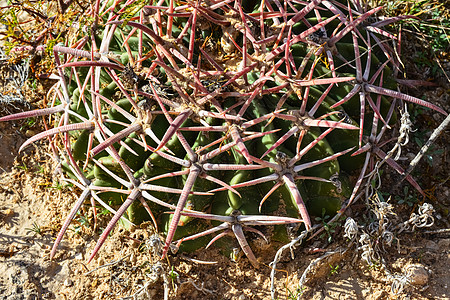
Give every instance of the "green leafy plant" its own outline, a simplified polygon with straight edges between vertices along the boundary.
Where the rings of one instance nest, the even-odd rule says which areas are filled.
[[[31,233],[30,232],[34,234],[35,235],[42,235],[43,233],[43,231],[41,227],[35,222],[34,221],[31,228],[26,228],[27,233]]]
[[[293,291],[291,290],[285,285],[285,288],[287,292],[287,299],[292,300],[298,299],[302,294],[303,296],[304,290],[307,288],[303,287],[301,289],[297,288],[297,289]]]
[[[26,172],[28,172],[29,168],[28,167],[25,163],[22,163],[22,165],[15,166],[18,168]]]
[[[76,224],[74,227],[75,234],[79,234],[83,227],[89,227],[90,223],[88,218],[84,215],[80,214],[80,212],[77,212],[78,219],[77,217],[75,220]]]
[[[431,75],[435,76],[439,73],[445,73],[439,61],[443,59],[450,49],[449,45],[450,37],[450,23],[448,13],[444,8],[445,4],[441,1],[429,0],[416,1],[410,0],[401,0],[397,1],[390,1],[386,3],[386,15],[393,15],[403,14],[415,17],[401,23],[403,32],[414,35],[417,39],[422,40],[421,47],[417,48],[412,58],[419,69],[426,67],[430,68]]]
[[[36,119],[34,118],[28,118],[21,126],[19,130],[22,131],[26,130],[32,127],[36,124]]]
[[[334,266],[330,264],[329,263],[330,269],[330,274],[329,274],[330,276],[337,275],[339,270],[339,265]]]
[[[414,191],[410,191],[409,188],[409,186],[405,186],[403,189],[403,196],[398,196],[398,195],[394,197],[398,204],[406,204],[410,207],[411,207],[419,202],[419,200],[416,193]]]
[[[322,223],[323,229],[324,227],[325,232],[318,237],[323,238],[327,237],[327,240],[330,244],[332,241],[333,235],[335,232],[338,225],[339,227],[340,221],[341,220],[338,220],[334,222],[329,222],[331,218],[328,214],[327,216],[326,213],[325,209],[322,209],[322,216],[320,217],[316,217],[315,220],[320,223]]]
[[[37,170],[34,172],[37,174],[44,174],[45,172],[45,170],[43,166],[41,165],[37,165],[36,168]]]
[[[57,181],[52,183],[54,184],[51,186],[47,186],[48,189],[51,189],[62,190],[67,187],[71,187],[72,185],[73,184],[69,183],[68,184]]]
[[[444,149],[438,149],[435,145],[431,145],[428,149],[427,153],[424,156],[426,162],[428,163],[429,167],[433,167],[433,157],[436,156],[440,155],[444,153]],[[414,134],[414,140],[418,146],[422,148],[424,144],[425,144],[427,140],[426,136],[426,132],[422,131],[419,131]]]

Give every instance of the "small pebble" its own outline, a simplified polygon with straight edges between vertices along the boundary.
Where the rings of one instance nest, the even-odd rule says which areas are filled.
[[[429,279],[429,275],[425,267],[419,264],[414,264],[407,267],[407,274],[409,275],[410,283],[414,285],[423,286],[427,284]]]
[[[438,248],[441,249],[447,249],[448,252],[450,249],[450,239],[441,239],[438,243]]]
[[[26,130],[25,135],[28,139],[29,138],[37,134],[38,132],[34,130],[30,129],[28,130]]]
[[[130,258],[129,259],[132,264],[135,264],[137,262],[137,258],[135,254],[133,253],[135,252],[131,252]]]
[[[438,244],[430,240],[428,240],[425,244],[425,248],[436,251],[440,250],[439,249]]]
[[[380,300],[385,298],[386,297],[385,292],[386,291],[379,290],[378,291],[374,291],[368,298],[368,299],[373,300]]]
[[[436,114],[433,114],[433,118],[436,120],[440,120],[439,119],[442,115],[438,113],[434,113]],[[431,137],[431,133],[430,131],[430,135]]]
[[[103,266],[105,264],[105,260],[101,257],[100,257],[97,262],[98,264],[98,266]]]
[[[73,285],[73,281],[69,278],[64,281],[64,286],[69,287]]]
[[[414,159],[414,158],[416,155],[412,153],[408,153],[407,152],[406,157],[410,160]]]
[[[2,214],[4,218],[9,218],[13,216],[14,215],[14,211],[11,209],[6,209],[2,211],[0,211],[1,216]]]

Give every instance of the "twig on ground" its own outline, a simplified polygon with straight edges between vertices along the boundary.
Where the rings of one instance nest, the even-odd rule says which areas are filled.
[[[414,169],[423,156],[441,133],[447,127],[450,122],[450,115],[447,115],[446,119],[436,128],[428,140],[413,160],[411,161],[409,166],[402,176],[401,180],[394,186],[394,188],[398,187],[398,186]]]
[[[165,273],[165,270],[161,262],[157,262],[157,263],[151,266],[149,273],[146,275],[151,279],[147,281],[142,285],[140,285],[139,289],[132,295],[120,298],[120,300],[139,299],[143,298],[143,293],[145,293],[146,297],[150,299],[152,297],[148,291],[148,287],[156,283],[161,277],[163,278],[164,292],[164,300],[168,299],[169,291],[169,282],[167,277]]]
[[[129,254],[125,256],[116,261],[113,261],[111,262],[98,267],[84,274],[85,276],[88,275],[93,272],[99,269],[110,266],[114,265],[122,261],[130,256],[132,254]]]
[[[444,228],[446,229],[441,229],[429,231],[425,231],[421,233],[430,234],[450,234],[450,228]]]
[[[208,294],[214,295],[214,292],[211,290],[204,288],[204,282],[201,283],[201,286],[199,286],[196,284],[195,283],[190,277],[186,283],[189,283],[193,285],[195,289],[196,288],[199,292],[200,291],[205,294],[210,293]]]
[[[434,58],[438,64],[444,75],[449,83],[450,83],[450,79],[443,67],[439,59],[434,52]]]
[[[317,264],[324,259],[334,254],[339,253],[340,253],[342,249],[340,248],[335,249],[337,250],[327,252],[318,258],[310,262],[310,263],[303,273],[299,281],[297,290],[301,291],[303,288],[304,282],[305,284],[307,274],[310,273]],[[347,249],[343,251],[342,254],[343,254],[349,249]],[[297,298],[298,300],[301,295],[301,293],[300,293]]]
[[[182,254],[179,256],[183,259],[194,263],[201,264],[210,265],[219,263],[216,261],[204,261],[195,259],[188,257],[183,254]]]
[[[294,239],[289,243],[280,248],[277,252],[273,261],[270,265],[272,269],[271,272],[270,279],[271,277],[271,295],[272,299],[275,299],[275,293],[276,293],[274,285],[276,268],[276,265],[281,257],[284,251],[285,250],[289,248],[290,249],[292,258],[293,258],[293,248],[294,250],[297,243],[301,243],[306,236],[306,235],[310,232],[305,230],[296,238]],[[310,229],[311,232],[316,226]]]

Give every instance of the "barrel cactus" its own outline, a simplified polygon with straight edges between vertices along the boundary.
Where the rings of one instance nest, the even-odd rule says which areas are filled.
[[[100,238],[89,260],[93,258],[110,232],[121,218],[125,226],[151,220],[157,230],[166,236],[162,258],[174,244],[187,250],[209,245],[225,235],[234,234],[240,247],[255,267],[259,264],[246,238],[246,230],[266,238],[284,240],[302,230],[310,230],[314,224],[310,215],[334,214],[345,209],[356,197],[375,158],[384,159],[400,173],[402,168],[379,148],[385,131],[395,124],[397,103],[405,101],[428,107],[445,114],[439,107],[399,92],[395,78],[400,65],[396,51],[397,37],[387,31],[386,26],[402,18],[377,19],[381,7],[371,9],[360,1],[231,1],[186,1],[161,0],[157,2],[135,1],[111,1],[93,6],[90,19],[86,19],[81,31],[88,33],[73,36],[52,47],[57,70],[54,76],[59,80],[53,89],[54,100],[48,108],[2,117],[1,121],[48,115],[56,126],[29,139],[21,148],[43,138],[49,139],[67,181],[79,187],[82,192],[59,233],[51,253],[52,258],[68,226],[83,203],[93,199],[112,212],[113,216]],[[270,237],[261,227],[275,224]],[[355,183],[348,180],[348,174],[360,174]],[[420,186],[409,176],[407,180],[421,192]],[[207,236],[219,232],[208,244]]]

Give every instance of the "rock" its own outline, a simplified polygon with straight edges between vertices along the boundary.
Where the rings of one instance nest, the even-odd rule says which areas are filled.
[[[427,284],[429,279],[429,275],[428,272],[423,265],[419,264],[411,264],[413,265],[409,265],[406,269],[406,272],[410,280],[411,284],[419,286],[423,286]]]
[[[410,160],[414,159],[414,158],[416,155],[412,153],[407,153],[405,156]]]
[[[69,287],[73,285],[73,281],[69,278],[64,281],[64,286]]]
[[[439,120],[439,119],[442,115],[438,113],[434,113],[433,116],[433,117],[435,120]],[[430,134],[431,136],[431,131]]]
[[[386,294],[385,291],[379,290],[377,291],[375,291],[367,298],[371,300],[376,300],[385,299]]]
[[[425,248],[435,251],[438,251],[439,249],[439,248],[438,244],[430,240],[428,240],[425,244]]]
[[[0,215],[1,217],[6,219],[11,217],[14,216],[15,212],[11,209],[7,208],[9,209],[2,210],[0,211]]]
[[[441,239],[438,243],[438,248],[441,249],[445,249],[449,250],[450,248],[450,239]]]

